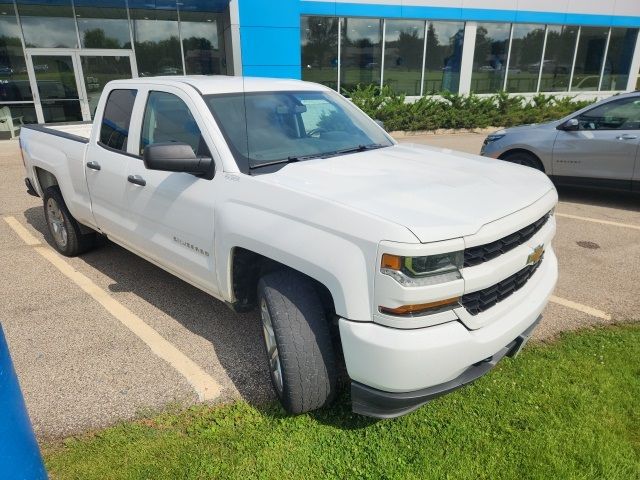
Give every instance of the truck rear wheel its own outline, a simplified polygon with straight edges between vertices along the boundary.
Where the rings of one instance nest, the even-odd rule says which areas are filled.
[[[62,254],[69,257],[76,256],[89,250],[94,246],[96,237],[94,232],[82,234],[80,225],[73,217],[68,210],[60,192],[59,188],[54,186],[46,189],[43,196],[45,216],[49,230],[53,238],[56,250]]]
[[[287,412],[297,414],[317,409],[331,402],[335,395],[337,380],[336,362],[330,335],[329,325],[322,304],[311,279],[293,270],[280,270],[263,276],[258,283],[258,296],[264,336],[264,341],[271,378],[276,394]]]

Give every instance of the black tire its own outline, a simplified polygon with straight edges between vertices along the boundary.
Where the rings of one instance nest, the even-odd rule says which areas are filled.
[[[508,153],[502,157],[502,161],[503,160],[521,165],[530,167],[541,171],[545,171],[540,161],[536,156],[531,153],[524,151],[517,151],[515,152]]]
[[[71,257],[76,256],[89,250],[94,247],[96,240],[96,236],[95,232],[87,233],[82,233],[80,225],[70,213],[63,199],[60,191],[58,187],[54,186],[46,189],[44,193],[43,198],[45,217],[50,233],[53,238],[53,244],[57,251],[66,256]]]
[[[288,269],[273,272],[265,275],[258,281],[258,301],[263,327],[265,351],[273,385],[279,399],[286,411],[292,414],[299,414],[320,408],[330,403],[335,396],[337,385],[337,376],[336,360],[332,344],[329,325],[322,303],[311,279],[297,272]],[[276,353],[279,359],[281,382],[272,367],[268,329],[265,323],[265,307],[269,315],[277,348]]]

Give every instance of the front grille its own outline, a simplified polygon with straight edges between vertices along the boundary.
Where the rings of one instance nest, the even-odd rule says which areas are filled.
[[[464,267],[471,267],[485,262],[495,258],[513,249],[522,244],[534,236],[545,224],[550,216],[550,212],[545,215],[535,222],[509,235],[490,243],[465,249],[464,254]]]
[[[471,315],[476,315],[487,310],[506,298],[524,286],[533,275],[543,261],[542,257],[537,263],[527,266],[513,275],[490,287],[471,293],[462,296],[461,303]]]

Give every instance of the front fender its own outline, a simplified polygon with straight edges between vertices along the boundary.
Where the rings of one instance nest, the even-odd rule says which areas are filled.
[[[332,294],[336,311],[339,316],[353,320],[368,321],[372,320],[371,301],[373,292],[374,265],[378,242],[351,237],[301,218],[295,218],[261,207],[230,201],[216,214],[216,257],[218,265],[218,281],[224,297],[230,300],[234,294],[231,275],[232,255],[234,247],[240,247],[264,256],[303,273],[323,284]]]

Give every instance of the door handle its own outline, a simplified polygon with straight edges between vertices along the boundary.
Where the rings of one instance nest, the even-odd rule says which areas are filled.
[[[87,168],[99,171],[101,168],[100,164],[94,161],[90,161],[86,163]]]
[[[145,186],[146,182],[141,176],[137,175],[129,175],[127,179],[129,181],[128,182],[141,186]]]
[[[637,138],[637,136],[635,135],[627,134],[623,134],[616,137],[617,140],[632,140]]]

